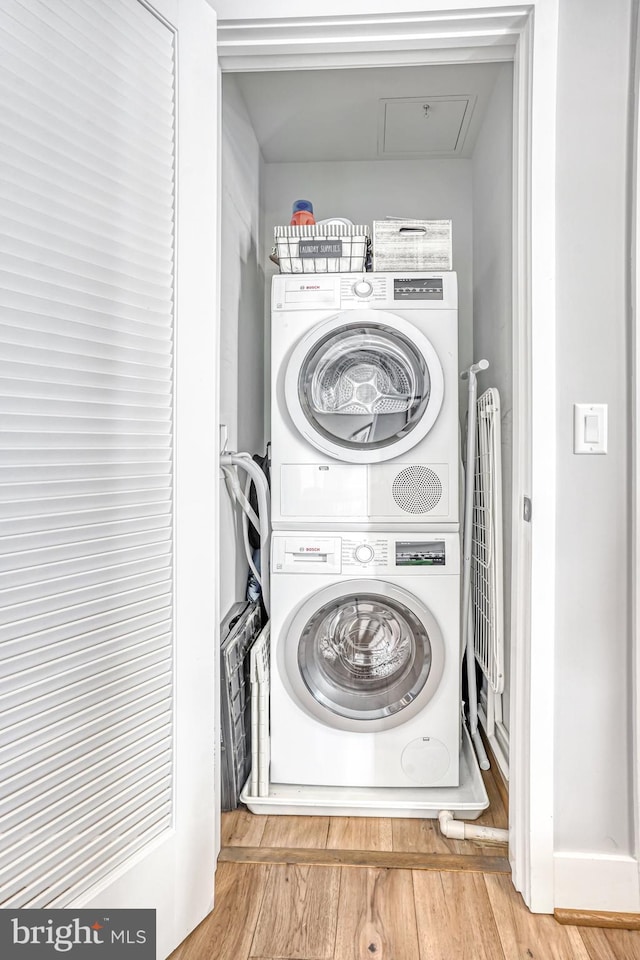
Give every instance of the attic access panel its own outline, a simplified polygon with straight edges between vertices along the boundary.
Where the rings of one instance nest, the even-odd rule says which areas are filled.
[[[457,95],[387,99],[379,100],[378,155],[384,157],[455,156],[462,153],[466,135],[477,99],[475,95]]]

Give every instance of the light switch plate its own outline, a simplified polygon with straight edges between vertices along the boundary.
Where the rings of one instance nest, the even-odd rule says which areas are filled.
[[[575,403],[574,408],[574,454],[605,454],[607,450],[607,418],[608,408],[606,404]]]

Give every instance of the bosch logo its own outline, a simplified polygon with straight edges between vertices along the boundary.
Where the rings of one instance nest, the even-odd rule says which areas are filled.
[[[301,285],[299,289],[302,290],[306,290],[310,291],[315,290],[320,290],[321,288],[319,284],[315,284],[317,285]]]
[[[314,547],[308,547],[304,548],[305,553],[306,552],[320,552],[320,548],[316,546]]]

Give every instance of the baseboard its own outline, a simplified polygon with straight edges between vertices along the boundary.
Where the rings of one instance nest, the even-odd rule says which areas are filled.
[[[592,854],[556,853],[554,857],[554,880],[555,890],[554,901],[556,910],[568,910],[584,912],[637,914],[640,910],[640,878],[638,861],[630,856],[612,856]]]
[[[640,930],[640,913],[619,913],[600,911],[590,911],[557,909],[553,912],[555,918],[559,923],[567,925],[584,926],[615,929]]]

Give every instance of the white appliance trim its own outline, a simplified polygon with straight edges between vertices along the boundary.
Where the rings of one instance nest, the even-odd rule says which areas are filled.
[[[516,0],[508,7],[487,7],[483,0],[440,0],[438,10],[415,14],[226,21],[220,22],[219,53],[222,71],[239,71],[329,68],[514,59],[514,391],[513,532],[512,696],[510,781],[511,857],[514,883],[533,912],[554,911],[554,860],[553,701],[555,628],[555,557],[548,544],[555,544],[556,429],[555,350],[555,115],[557,74],[558,0],[539,0],[534,4]],[[523,496],[533,500],[534,526],[522,518]]]

